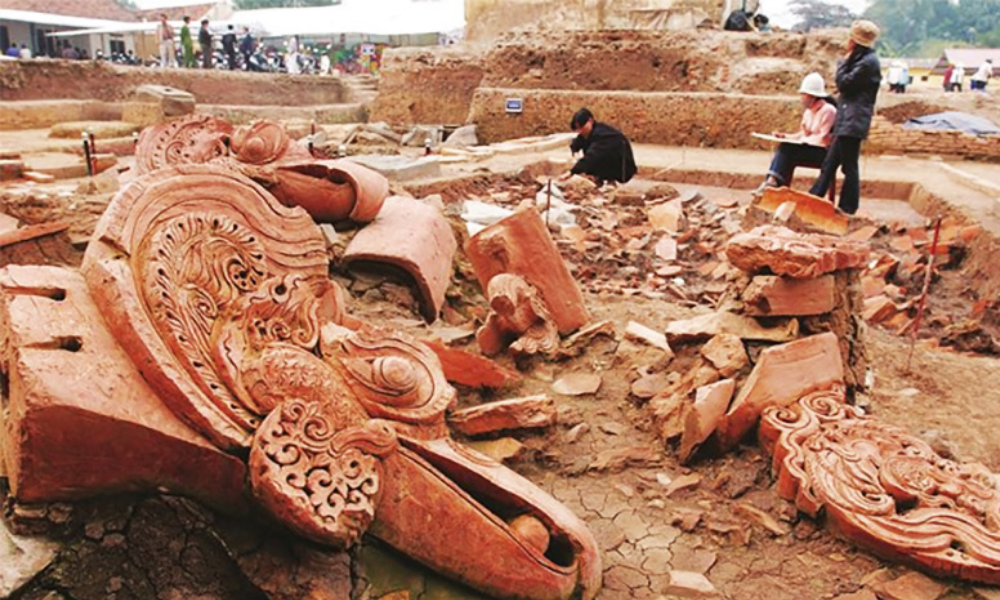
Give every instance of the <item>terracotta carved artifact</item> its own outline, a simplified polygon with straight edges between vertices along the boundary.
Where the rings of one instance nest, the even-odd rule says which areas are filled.
[[[725,249],[726,256],[733,265],[750,274],[770,273],[801,279],[813,278],[839,270],[859,268],[868,260],[869,248],[867,244],[839,237],[816,234],[799,234],[783,227],[765,225],[756,228],[749,232],[739,234],[731,238]]]
[[[222,508],[239,511],[256,504],[289,529],[320,544],[343,549],[367,533],[436,570],[494,597],[539,600],[591,599],[600,587],[601,561],[592,535],[568,509],[525,479],[496,462],[451,440],[444,417],[456,398],[433,351],[411,337],[345,317],[340,288],[328,278],[324,236],[303,209],[285,207],[257,183],[226,168],[212,165],[181,165],[155,171],[132,182],[115,197],[99,223],[80,274],[67,269],[15,267],[1,271],[2,365],[11,387],[2,452],[15,498],[40,502],[77,499],[122,490],[166,489],[193,495]]]
[[[291,139],[282,124],[264,120],[236,128],[225,120],[205,115],[190,115],[147,128],[140,136],[136,150],[136,170],[139,176],[167,166],[187,164],[218,164],[252,178],[264,186],[283,203],[289,206],[302,206],[319,222],[337,222],[349,219],[357,223],[368,223],[377,216],[389,192],[388,181],[381,175],[365,167],[346,160],[320,160],[313,158],[306,144]]]
[[[810,394],[789,407],[768,409],[763,416],[760,432],[762,444],[771,451],[780,495],[795,502],[800,510],[815,517],[821,510],[836,529],[852,540],[889,559],[908,561],[940,577],[953,577],[995,585],[1000,583],[1000,498],[991,474],[981,465],[961,464],[942,458],[925,443],[898,428],[883,423],[846,404],[842,388],[836,387],[829,391]]]
[[[558,353],[560,342],[559,332],[537,290],[518,275],[502,273],[492,278],[488,284],[487,295],[491,310],[486,322],[476,333],[477,341],[483,353],[489,356],[498,354],[507,348],[515,355],[532,355],[540,353],[550,357]]]

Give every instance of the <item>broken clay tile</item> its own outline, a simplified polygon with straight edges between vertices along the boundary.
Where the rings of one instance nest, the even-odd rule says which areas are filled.
[[[819,315],[831,312],[835,305],[835,280],[831,274],[812,279],[796,279],[762,275],[755,276],[742,295],[747,314],[755,316],[804,316]]]
[[[795,212],[797,206],[795,202],[790,201],[786,201],[779,206],[774,212],[773,217],[775,221],[776,221],[785,225]]]
[[[27,180],[39,183],[51,183],[55,181],[55,175],[33,171],[25,171],[22,176]]]
[[[652,398],[664,390],[669,384],[670,380],[667,373],[655,373],[657,374],[647,375],[638,379],[631,384],[631,392],[633,396],[642,399],[648,399]]]
[[[879,600],[875,593],[868,589],[865,588],[849,594],[839,595],[832,600]]]
[[[795,203],[794,214],[806,224],[831,234],[842,235],[848,233],[849,217],[830,202],[818,197],[800,191],[784,188],[767,188],[761,198],[755,206],[760,209],[773,214],[777,212],[781,206],[788,202]]]
[[[682,464],[688,462],[698,448],[715,430],[719,422],[728,408],[735,390],[735,381],[731,379],[726,379],[697,389],[695,401],[685,419],[685,427],[678,452],[678,459]]]
[[[667,278],[671,278],[679,275],[685,271],[684,267],[677,265],[669,265],[662,267],[658,268],[655,272],[658,276]]]
[[[347,248],[343,260],[345,267],[355,263],[386,265],[404,270],[412,277],[420,294],[422,315],[429,321],[435,321],[445,300],[445,293],[451,281],[453,259],[457,246],[451,227],[441,212],[429,205],[408,197],[393,196],[387,199],[375,219],[356,234]]]
[[[739,502],[734,507],[735,512],[760,525],[776,536],[783,536],[790,533],[790,528],[786,525],[777,521],[776,519],[766,512],[746,502]]]
[[[879,227],[867,225],[869,226],[864,226],[846,235],[846,237],[852,240],[862,242],[867,242],[879,231]]]
[[[472,437],[499,432],[549,428],[556,423],[557,415],[555,402],[545,394],[534,396],[488,403],[455,411],[448,416],[448,423],[455,430],[464,435]]]
[[[61,221],[51,222],[26,226],[11,230],[0,234],[0,248],[26,241],[66,231],[70,226],[69,222]]]
[[[588,466],[589,470],[600,472],[619,472],[628,467],[635,467],[639,468],[655,466],[662,461],[662,457],[654,448],[642,446],[614,448],[599,453],[593,462]]]
[[[565,339],[562,346],[561,355],[576,356],[583,352],[584,349],[598,337],[616,338],[616,330],[614,322],[610,320],[604,320],[587,326]]]
[[[467,443],[466,445],[478,452],[500,463],[517,460],[522,455],[524,448],[522,443],[510,437],[504,437],[500,439],[472,441]]]
[[[635,321],[630,321],[627,325],[625,332],[626,338],[644,343],[661,350],[671,358],[674,354],[665,335]]]
[[[721,376],[725,378],[731,377],[740,371],[750,362],[742,341],[738,336],[730,334],[721,334],[713,337],[700,349],[701,355],[718,370]]]
[[[795,339],[799,331],[798,321],[794,319],[781,320],[771,327],[764,326],[752,317],[731,313],[727,311],[718,311],[683,320],[673,321],[667,325],[666,336],[668,343],[673,344],[701,340],[722,334],[731,334],[746,340],[783,342]]]
[[[722,450],[734,448],[757,422],[763,411],[771,406],[787,406],[808,393],[842,384],[844,379],[843,364],[837,335],[827,332],[765,349],[760,355],[754,368],[717,430],[717,436]]]
[[[667,261],[672,261],[677,258],[678,244],[676,240],[669,236],[663,236],[657,243],[654,249],[655,254],[661,259]]]
[[[725,250],[726,256],[733,265],[751,275],[769,271],[775,274],[804,279],[816,277],[836,271],[863,267],[869,256],[869,249],[866,244],[837,237],[815,234],[798,234],[786,228],[762,225],[747,233],[738,234],[729,240]]]
[[[910,572],[898,578],[878,585],[876,591],[879,597],[884,600],[937,600],[948,590],[948,586],[938,582],[918,572]]]
[[[884,295],[880,295],[871,298],[867,298],[864,302],[864,307],[862,315],[866,322],[877,324],[885,321],[891,318],[898,312],[898,308],[894,302],[888,297]]]
[[[683,229],[685,225],[683,208],[681,200],[676,199],[671,201],[661,204],[655,206],[648,211],[648,218],[650,223],[654,229],[671,233],[676,233]]]
[[[602,382],[602,376],[592,373],[572,373],[562,377],[555,382],[552,387],[553,391],[561,395],[572,396],[593,395],[600,389]]]
[[[702,480],[702,476],[697,473],[689,473],[673,478],[667,486],[664,495],[668,498],[678,491],[690,490],[699,486]]]
[[[482,387],[494,389],[498,389],[510,386],[520,381],[521,377],[518,373],[504,367],[489,359],[461,350],[449,347],[442,343],[435,340],[423,341],[437,356],[441,363],[445,377],[449,382],[470,387]]]
[[[669,574],[669,582],[663,591],[666,595],[670,596],[686,598],[711,598],[719,596],[719,592],[704,574],[694,572],[673,570]]]
[[[539,290],[561,334],[567,335],[591,321],[581,292],[538,213],[533,210],[522,210],[482,230],[466,242],[465,249],[482,289],[487,290],[491,279],[501,273],[509,273],[517,275]]]

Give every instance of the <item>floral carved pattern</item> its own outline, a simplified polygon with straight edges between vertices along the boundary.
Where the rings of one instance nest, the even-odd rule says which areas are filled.
[[[267,276],[263,249],[253,232],[226,216],[191,213],[170,220],[150,231],[144,247],[146,254],[139,274],[146,304],[154,324],[207,396],[232,420],[250,432],[257,426],[258,419],[239,402],[211,365],[211,338],[214,325],[224,311],[242,295],[257,290]]]
[[[233,131],[232,125],[227,121],[206,115],[190,115],[145,129],[139,139],[136,150],[136,163],[139,174],[147,173],[170,165],[203,163],[228,154],[228,140]]]
[[[942,458],[925,443],[901,429],[883,423],[846,404],[841,389],[808,395],[790,407],[765,411],[760,433],[763,444],[772,450],[780,495],[795,502],[800,510],[814,516],[823,511],[836,529],[852,540],[888,558],[909,561],[937,575],[993,584],[1000,583],[1000,497],[994,488],[993,475],[980,465],[961,464]]]
[[[397,449],[397,439],[389,424],[374,419],[361,426],[347,426],[335,403],[294,400],[285,403],[267,418],[257,432],[250,456],[251,476],[256,496],[263,506],[300,535],[324,544],[345,548],[357,541],[373,520],[383,484],[382,458]]]

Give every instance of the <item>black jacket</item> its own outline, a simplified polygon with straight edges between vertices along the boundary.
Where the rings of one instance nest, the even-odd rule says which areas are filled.
[[[222,38],[222,44],[224,50],[227,54],[235,52],[236,44],[236,35],[233,33],[226,33]]]
[[[596,121],[589,137],[577,136],[571,143],[571,152],[583,151],[584,155],[570,171],[574,174],[586,174],[591,175],[602,181],[612,180],[624,183],[629,181],[636,174],[636,166],[631,146],[627,138],[618,130],[608,125]]]
[[[839,94],[838,110],[833,132],[834,136],[853,137],[863,139],[867,138],[870,128],[877,96],[881,80],[881,71],[879,59],[873,49],[857,46],[848,59],[838,65],[836,76],[836,84]]]
[[[199,43],[202,47],[202,52],[212,52],[212,36],[209,30],[203,28],[199,30]]]

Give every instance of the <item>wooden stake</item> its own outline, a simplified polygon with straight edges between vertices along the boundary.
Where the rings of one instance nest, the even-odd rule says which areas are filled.
[[[919,300],[918,309],[911,330],[911,341],[907,363],[907,371],[910,371],[911,363],[925,308],[926,299],[929,291],[938,244],[942,219],[939,216],[935,221],[933,238],[925,272],[925,278],[921,295]]]

